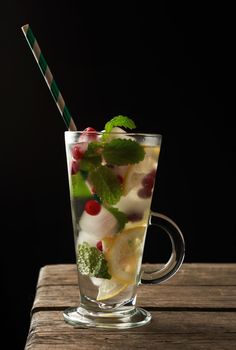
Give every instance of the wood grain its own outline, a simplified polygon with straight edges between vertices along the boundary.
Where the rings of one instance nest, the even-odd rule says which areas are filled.
[[[80,328],[71,326],[64,322],[62,312],[67,306],[77,306],[79,302],[79,294],[76,269],[75,265],[46,265],[40,271],[35,298],[32,308],[32,316],[30,328],[25,350],[37,350],[98,349],[154,349],[161,350],[212,349],[216,350],[227,349],[236,350],[236,264],[184,264],[175,276],[168,281],[159,285],[143,285],[138,288],[138,305],[150,310],[152,317],[151,323],[143,327],[119,331]]]
[[[153,286],[148,285],[139,287],[137,301],[138,305],[148,308],[184,308],[188,309],[197,308],[204,309],[202,308],[235,309],[236,312],[236,288],[233,286],[202,286],[200,289],[199,286],[189,286],[191,287],[183,286],[163,286],[165,285]],[[77,286],[49,286],[45,287],[41,286],[38,290],[34,301],[33,310],[45,308],[62,308],[70,306],[78,306],[79,300],[79,291]]]
[[[194,264],[189,263],[185,263],[175,275],[174,277],[163,283],[163,284],[174,285],[195,285],[231,285],[236,286],[236,264],[231,263],[225,264],[219,264],[207,263],[209,264],[202,263]],[[76,265],[72,264],[64,265],[59,264],[57,265],[47,265],[41,268],[38,281],[38,287],[42,285],[44,286],[49,285],[61,285],[62,282],[64,286],[65,285],[77,285]],[[145,264],[146,268],[152,269],[152,265]]]
[[[137,328],[130,330],[117,331],[97,330],[76,328],[66,324],[63,320],[62,313],[57,311],[45,312],[41,311],[33,315],[31,328],[26,349],[55,349],[59,350],[72,349],[140,349],[187,349],[234,349],[233,347],[236,343],[236,318],[234,313],[222,312],[186,312],[183,317],[183,312],[160,312],[156,311],[152,313],[152,322],[148,325],[141,328]]]

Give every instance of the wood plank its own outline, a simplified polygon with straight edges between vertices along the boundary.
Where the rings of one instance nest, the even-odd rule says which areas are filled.
[[[69,306],[77,306],[79,302],[79,294],[76,267],[73,263],[69,265],[51,265],[43,267],[40,271],[36,296],[32,310],[32,317],[30,330],[26,345],[25,350],[62,349],[121,349],[142,349],[175,350],[184,349],[232,349],[236,348],[236,264],[184,264],[177,274],[167,282],[160,285],[143,285],[138,288],[138,305],[145,307],[151,311],[153,318],[149,325],[139,328],[122,331],[76,328],[69,325],[63,320],[62,310]]]
[[[199,286],[188,286],[160,285],[144,285],[146,286],[139,286],[137,302],[140,306],[151,308],[166,308],[173,309],[177,308],[194,309],[208,309],[212,308],[217,309],[236,309],[236,286],[202,286],[200,289]],[[56,309],[71,306],[77,306],[79,302],[79,291],[77,286],[66,285],[68,286],[41,286],[37,291],[33,306],[33,311],[44,308]]]
[[[76,285],[78,284],[78,280],[76,266],[75,264],[58,264],[54,265],[47,265],[41,268],[39,272],[38,282],[37,285],[38,287],[42,286],[51,285]]]
[[[232,263],[219,264],[191,263],[184,263],[180,269],[173,278],[170,279],[163,284],[174,285],[196,285],[232,285],[236,286],[236,264]],[[53,285],[77,285],[77,279],[76,264],[59,264],[57,265],[48,265],[41,268],[38,281],[38,286]],[[145,264],[147,266],[151,266],[146,264]]]
[[[173,350],[192,349],[217,350],[228,349],[233,350],[236,346],[236,313],[230,312],[184,312],[184,316],[182,312],[160,312],[156,311],[152,312],[152,320],[150,324],[144,327],[121,331],[75,328],[65,323],[62,316],[62,312],[56,311],[42,311],[33,315],[31,326],[25,350],[39,350],[48,349],[53,350],[78,349],[76,350],[103,349],[144,349]]]

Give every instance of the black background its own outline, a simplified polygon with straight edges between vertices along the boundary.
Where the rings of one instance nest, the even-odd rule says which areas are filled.
[[[138,131],[163,134],[163,141],[153,205],[153,209],[165,213],[177,222],[183,232],[186,243],[186,262],[236,262],[235,209],[235,67],[233,10],[227,3],[193,2],[171,4],[165,1],[152,5],[134,1],[116,2],[69,1],[65,2],[19,1],[3,2],[0,16],[1,70],[0,98],[1,102],[1,226],[2,286],[4,297],[2,319],[5,325],[9,343],[17,350],[24,347],[39,269],[46,264],[74,263],[74,255],[64,143],[65,125],[41,74],[20,28],[26,23],[30,24],[76,124],[79,130],[91,125],[100,131],[107,120],[118,114],[128,115],[136,121]],[[156,262],[166,258],[168,244],[163,237],[158,242],[150,232],[143,260]]]

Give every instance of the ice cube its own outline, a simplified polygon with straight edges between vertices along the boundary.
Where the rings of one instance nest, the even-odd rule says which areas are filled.
[[[117,176],[121,176],[121,177],[123,180],[126,175],[129,168],[129,165],[117,166],[115,165],[110,168],[113,173]]]
[[[145,156],[144,160],[138,163],[133,165],[132,171],[135,173],[138,173],[146,175],[147,174],[153,170],[156,170],[157,168],[157,159],[153,158],[149,156]]]
[[[98,287],[104,282],[104,279],[103,278],[91,277],[90,276],[91,281],[93,284],[94,285]]]
[[[96,215],[91,215],[84,211],[79,222],[79,225],[82,230],[87,232],[92,235],[98,240],[96,241],[100,240],[106,236],[110,236],[115,234],[117,232],[117,228],[118,224],[116,218],[106,209],[102,206],[101,211]]]
[[[84,243],[82,242],[87,242],[90,246],[95,247],[96,247],[96,245],[98,241],[98,239],[92,234],[85,231],[81,230],[79,233],[77,241],[77,245],[76,243],[77,247],[78,245]]]
[[[151,198],[140,198],[137,194],[137,189],[132,189],[127,196],[122,196],[119,201],[115,206],[121,211],[125,213],[128,217],[131,214],[135,213],[144,215],[145,211],[149,211],[149,210],[151,203]]]
[[[119,127],[113,127],[111,131],[111,133],[109,137],[111,139],[119,138],[122,139],[129,139],[134,140],[134,138],[128,135],[127,135],[126,131]]]

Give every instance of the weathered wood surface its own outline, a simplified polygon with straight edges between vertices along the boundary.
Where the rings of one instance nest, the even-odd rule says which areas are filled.
[[[35,299],[32,309],[32,320],[25,349],[30,350],[55,349],[59,350],[74,349],[152,349],[165,350],[180,349],[228,349],[232,350],[236,349],[236,264],[183,264],[179,272],[170,280],[160,285],[148,285],[140,286],[138,292],[138,305],[149,309],[152,314],[152,320],[150,324],[136,329],[117,331],[76,328],[64,323],[62,312],[65,307],[78,305],[79,297],[75,265],[49,265],[42,268],[40,272]]]
[[[182,265],[181,269],[176,273],[174,277],[163,283],[170,285],[185,285],[189,286],[204,285],[236,285],[236,264],[232,264],[228,263],[224,264],[212,264],[208,263],[188,264],[187,263]],[[77,285],[76,264],[70,264],[64,265],[57,264],[59,265],[47,265],[41,268],[37,286],[56,285]]]

